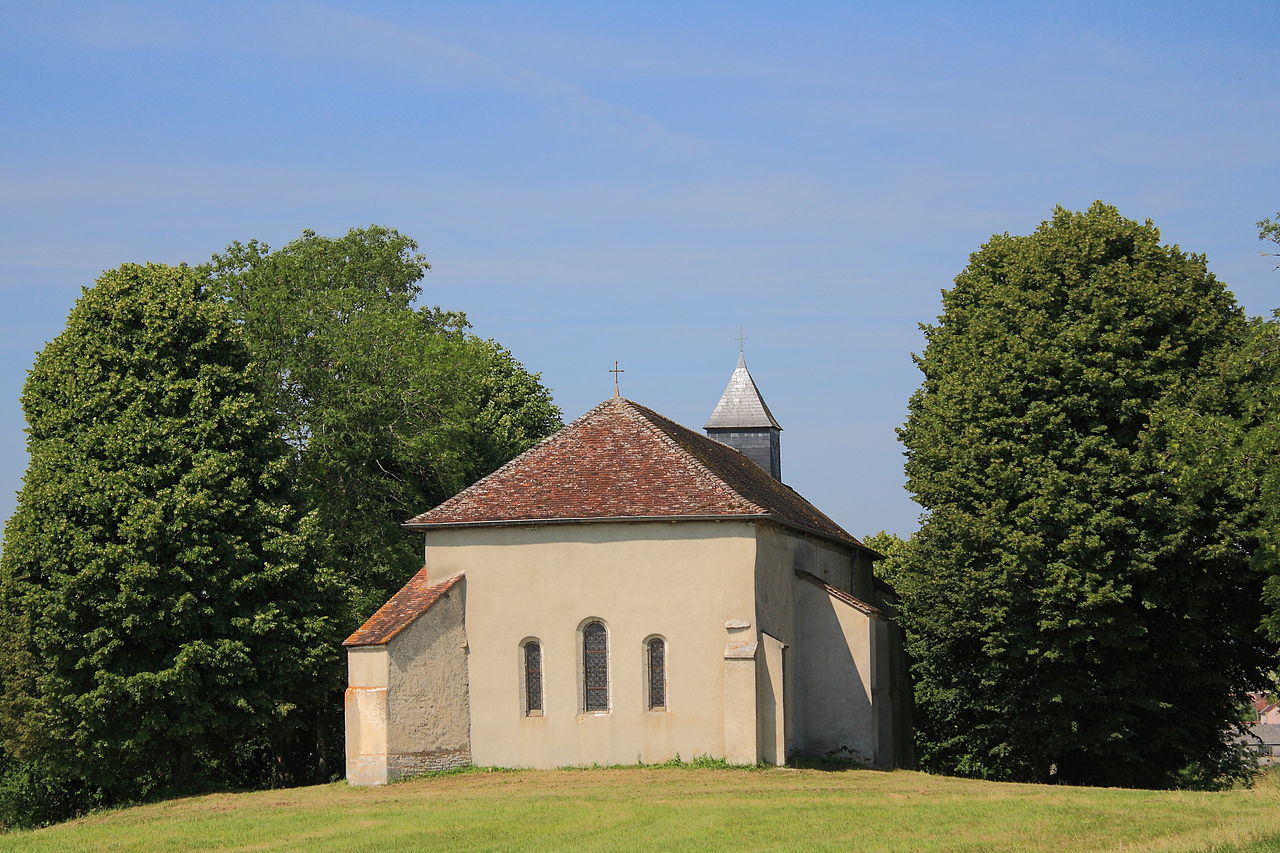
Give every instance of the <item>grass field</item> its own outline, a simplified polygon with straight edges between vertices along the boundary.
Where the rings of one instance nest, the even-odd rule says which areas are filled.
[[[0,835],[0,851],[304,850],[308,851],[517,850],[730,850],[1061,851],[1280,851],[1280,786],[1269,779],[1254,789],[1216,793],[1160,792],[985,783],[906,772],[660,768],[482,772],[431,776],[380,788],[351,788],[344,783],[286,790],[206,795],[99,814],[43,830]]]

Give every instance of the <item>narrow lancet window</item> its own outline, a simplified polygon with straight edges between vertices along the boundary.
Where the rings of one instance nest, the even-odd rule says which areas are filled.
[[[584,688],[583,707],[586,712],[609,711],[609,689],[608,666],[607,633],[604,625],[596,620],[584,626],[582,630],[583,644],[583,682]]]
[[[540,644],[534,640],[524,644],[524,667],[525,713],[529,716],[541,715],[543,711],[542,660]]]
[[[648,702],[648,709],[653,710],[666,710],[666,679],[665,666],[666,660],[664,640],[658,636],[647,640]]]

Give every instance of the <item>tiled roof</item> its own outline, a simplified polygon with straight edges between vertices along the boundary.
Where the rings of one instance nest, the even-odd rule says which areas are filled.
[[[824,589],[828,594],[868,615],[881,615],[879,609],[857,598],[848,592],[824,581],[819,577],[809,572],[802,570],[795,570],[796,576],[812,583]]]
[[[781,428],[765,403],[746,366],[744,356],[740,353],[737,365],[717,405],[704,428],[757,428],[764,427]]]
[[[1274,724],[1254,723],[1248,725],[1247,729],[1249,733],[1265,744],[1280,744],[1280,724]]]
[[[420,570],[355,632],[345,640],[343,646],[368,646],[385,644],[425,612],[463,577],[459,574],[433,585],[429,582],[427,567]]]
[[[861,547],[861,543],[788,486],[777,481],[739,451],[686,428],[624,397],[606,400],[569,425],[446,502],[406,523],[409,528],[429,529],[433,526],[513,522],[629,518],[749,517],[769,519]]]

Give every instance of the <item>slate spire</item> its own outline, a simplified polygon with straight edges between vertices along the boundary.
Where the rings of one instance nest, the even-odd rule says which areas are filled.
[[[719,402],[704,427],[708,436],[731,446],[740,451],[780,482],[780,433],[782,428],[770,411],[746,366],[744,354],[740,352],[738,361]]]

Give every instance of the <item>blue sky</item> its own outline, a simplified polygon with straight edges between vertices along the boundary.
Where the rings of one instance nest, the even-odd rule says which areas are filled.
[[[1275,94],[1277,3],[219,3],[7,3],[0,35],[0,289],[0,518],[9,516],[26,462],[18,395],[35,352],[61,329],[73,300],[103,270],[128,261],[199,262],[237,238],[283,244],[308,227],[326,235],[377,222],[416,237],[433,266],[422,299],[467,313],[479,334],[499,340],[542,377],[570,419],[610,394],[612,360],[622,362],[624,394],[695,428],[706,420],[735,364],[739,324],[746,328],[748,364],[783,428],[783,477],[855,534],[914,530],[919,511],[905,491],[895,429],[920,378],[910,359],[951,280],[993,232],[1029,233],[1059,204],[1078,210],[1101,198],[1135,219],[1154,219],[1167,241],[1202,254],[1254,315],[1280,307],[1280,273],[1261,255],[1254,222],[1280,209],[1280,95]]]

